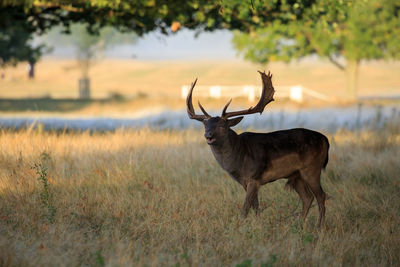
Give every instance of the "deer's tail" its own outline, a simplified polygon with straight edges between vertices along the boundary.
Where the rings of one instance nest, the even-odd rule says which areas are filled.
[[[329,140],[326,138],[327,149],[326,153],[326,157],[323,165],[323,169],[326,169],[327,163],[328,165],[329,157],[329,146],[330,148]]]

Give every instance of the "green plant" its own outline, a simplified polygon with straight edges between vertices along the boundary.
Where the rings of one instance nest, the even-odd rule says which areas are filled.
[[[242,262],[238,264],[236,264],[236,267],[251,267],[252,265],[252,260],[250,259],[246,259],[248,260],[245,260]]]
[[[274,265],[277,261],[277,256],[276,254],[272,254],[267,262],[261,264],[260,266],[263,267],[273,267]]]
[[[40,199],[42,204],[45,209],[47,209],[47,212],[45,216],[50,223],[53,223],[55,218],[56,210],[56,209],[51,200],[51,195],[49,191],[48,168],[48,164],[50,160],[51,159],[49,154],[45,151],[41,153],[39,162],[34,164],[34,168],[38,176],[37,179],[40,183],[42,187],[40,193]]]
[[[99,266],[105,266],[105,262],[104,258],[101,253],[101,251],[97,251],[95,254],[96,258],[96,264]]]

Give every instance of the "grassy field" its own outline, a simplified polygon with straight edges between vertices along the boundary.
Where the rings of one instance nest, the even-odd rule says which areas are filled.
[[[238,215],[246,193],[217,164],[200,131],[194,130],[173,131],[123,130],[102,133],[90,132],[46,132],[40,127],[14,131],[0,130],[0,266],[152,266],[156,265],[193,266],[291,266],[295,265],[334,266],[400,266],[400,128],[389,123],[386,128],[374,131],[351,132],[341,131],[329,136],[331,144],[330,161],[321,182],[327,194],[327,228],[317,231],[317,207],[313,206],[305,225],[298,218],[301,207],[297,194],[284,190],[284,180],[264,186],[260,191],[261,215],[252,214],[244,220]],[[198,77],[201,85],[229,85],[260,84],[257,69],[272,69],[275,85],[302,85],[338,99],[345,93],[345,75],[328,63],[307,61],[288,65],[277,63],[259,66],[239,61],[223,62],[209,61],[197,62],[174,61],[168,62],[124,60],[107,60],[97,63],[91,71],[93,100],[76,101],[78,72],[75,61],[47,59],[37,64],[37,79],[28,82],[24,65],[3,70],[5,77],[0,82],[0,116],[39,116],[47,112],[51,115],[131,116],[136,111],[146,114],[156,108],[184,109],[185,101],[179,98],[181,86]],[[360,95],[398,93],[400,63],[373,62],[361,65],[360,74]],[[285,101],[274,101],[268,108],[288,109],[305,107]],[[201,99],[208,109],[220,110],[226,100]],[[250,106],[246,99],[235,99],[233,105]]]
[[[327,228],[320,231],[316,230],[317,208],[313,207],[305,224],[301,224],[298,216],[301,206],[296,193],[283,190],[284,180],[264,186],[260,191],[261,213],[258,217],[252,212],[246,220],[240,219],[239,213],[245,194],[242,188],[227,176],[216,163],[200,131],[126,131],[121,130],[107,133],[56,133],[27,130],[15,132],[2,131],[0,142],[0,266],[152,266],[156,265],[193,266],[297,266],[400,266],[400,128],[388,127],[380,132],[340,132],[329,136],[331,146],[329,163],[322,177],[322,185],[327,193]]]

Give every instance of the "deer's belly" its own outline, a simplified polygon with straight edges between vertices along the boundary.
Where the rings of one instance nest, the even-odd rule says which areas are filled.
[[[271,163],[266,171],[262,174],[261,178],[262,184],[267,183],[281,178],[285,178],[289,176],[294,172],[298,170],[302,167],[300,159],[298,154],[296,153],[292,153],[294,154],[290,154],[271,160]]]

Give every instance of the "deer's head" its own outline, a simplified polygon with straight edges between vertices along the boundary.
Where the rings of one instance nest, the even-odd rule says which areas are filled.
[[[232,127],[238,124],[243,118],[243,116],[237,118],[229,119],[225,119],[218,116],[215,117],[211,117],[202,121],[205,127],[205,131],[204,135],[208,144],[211,145],[217,145],[223,143],[224,140],[226,140],[229,132],[230,127]]]
[[[227,109],[232,100],[232,99],[227,103],[223,109],[221,116],[217,116],[213,117],[208,114],[199,102],[198,103],[199,107],[203,113],[202,115],[195,114],[192,102],[192,93],[197,81],[197,79],[192,83],[186,101],[188,114],[190,119],[194,119],[203,122],[205,129],[205,135],[206,140],[209,145],[215,145],[222,144],[226,139],[229,133],[229,129],[239,123],[245,115],[256,113],[262,113],[266,105],[273,100],[274,89],[271,82],[272,74],[258,71],[261,75],[263,86],[262,94],[260,99],[256,106],[245,110],[231,112],[227,112]]]

